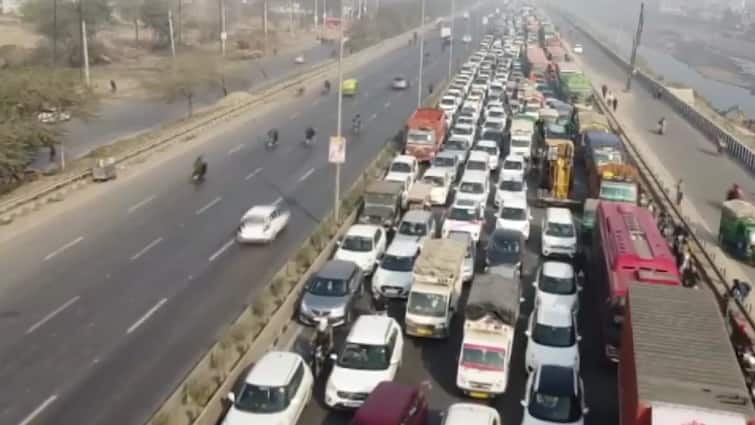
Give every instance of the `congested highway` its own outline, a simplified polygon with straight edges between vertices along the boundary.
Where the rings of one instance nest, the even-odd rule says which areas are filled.
[[[5,276],[0,286],[0,377],[5,384],[0,391],[0,424],[35,423],[64,424],[139,423],[144,421],[230,322],[330,208],[332,204],[333,173],[327,162],[327,136],[335,133],[335,96],[320,96],[314,88],[301,98],[285,97],[263,106],[242,122],[222,127],[138,166],[108,187],[95,187],[33,217],[34,224],[4,229],[0,236],[0,268]],[[390,90],[391,78],[400,74],[415,82],[419,50],[403,46],[346,76],[360,79],[360,93],[344,102],[344,123],[358,112],[363,118],[363,132],[349,145],[347,161],[340,172],[345,190],[416,107],[416,83],[404,91]],[[243,212],[253,205],[279,201],[291,208],[291,226],[269,247],[247,249],[234,244],[234,235]],[[424,82],[439,85],[448,72],[448,52],[442,52],[437,34],[428,35]],[[206,181],[195,187],[189,181],[190,165],[202,153],[210,166]],[[260,141],[269,128],[280,128],[281,142],[276,151],[266,152]],[[306,127],[318,128],[318,141],[312,150],[300,147]],[[458,44],[457,59],[466,56],[463,45]]]

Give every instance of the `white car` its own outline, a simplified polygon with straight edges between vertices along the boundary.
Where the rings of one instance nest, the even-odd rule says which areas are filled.
[[[388,170],[385,180],[392,181],[406,181],[408,177],[408,186],[407,190],[410,190],[418,175],[419,167],[418,161],[415,157],[408,155],[399,155],[394,158]]]
[[[43,108],[37,115],[37,119],[41,122],[45,124],[53,124],[68,121],[71,119],[71,114],[67,112],[63,111],[58,111],[58,109],[53,107],[51,108]]]
[[[290,218],[290,212],[279,205],[260,205],[250,208],[242,217],[236,238],[239,243],[263,243],[273,241],[282,230],[286,228]]]
[[[436,168],[446,170],[449,174],[452,182],[456,181],[461,165],[461,161],[456,153],[445,151],[440,151],[432,161],[430,169]]]
[[[572,49],[574,53],[578,54],[582,54],[583,52],[583,45],[578,43],[574,45],[573,49]]]
[[[460,105],[460,99],[454,96],[446,95],[440,100],[439,107],[441,109],[445,112],[447,116],[453,116],[457,111]]]
[[[392,88],[398,90],[403,90],[408,88],[409,86],[408,80],[405,77],[401,76],[396,76],[392,81]]]
[[[443,238],[447,238],[451,231],[456,231],[466,232],[470,234],[476,243],[479,242],[484,225],[484,206],[478,202],[470,199],[457,199],[449,209],[444,221],[441,234]]]
[[[344,236],[342,240],[338,242],[338,248],[334,255],[334,259],[349,261],[355,263],[363,271],[365,275],[371,275],[375,270],[386,249],[387,243],[387,236],[383,227],[374,225],[358,224],[351,226]]]
[[[466,44],[468,44],[472,42],[472,38],[471,35],[467,34],[465,34],[462,38],[462,42]]]
[[[541,252],[543,256],[548,257],[552,255],[559,255],[573,258],[577,252],[577,233],[575,228],[570,210],[563,208],[555,208],[551,207],[546,209],[546,213],[541,226]]]
[[[443,153],[455,155],[459,164],[463,164],[466,160],[468,154],[472,145],[469,137],[462,135],[457,135],[452,133],[443,146]]]
[[[515,198],[521,198],[526,199],[527,195],[527,185],[525,180],[515,178],[511,179],[506,179],[499,181],[495,197],[494,203],[499,209],[501,205],[508,200]]]
[[[530,235],[530,221],[532,217],[526,198],[511,198],[504,201],[499,209],[498,216],[496,220],[496,228],[508,229],[520,231],[527,241]]]
[[[391,243],[383,256],[379,265],[372,278],[372,291],[374,296],[378,295],[389,298],[407,298],[413,281],[413,272],[414,264],[420,252],[420,242],[407,240],[398,240]]]
[[[474,115],[466,113],[462,113],[457,117],[455,122],[455,126],[471,127],[475,127],[478,123]]]
[[[490,156],[486,151],[477,150],[473,148],[470,152],[465,166],[465,173],[468,171],[478,171],[490,174]]]
[[[533,284],[535,291],[535,305],[552,306],[557,306],[571,311],[576,315],[579,308],[579,300],[578,295],[582,289],[576,278],[573,266],[569,263],[558,261],[545,261],[540,267],[535,277]]]
[[[500,415],[497,410],[489,406],[473,403],[454,403],[446,411],[441,413],[443,420],[443,425],[501,425],[502,423]]]
[[[449,169],[438,167],[430,167],[424,174],[422,178],[423,182],[431,185],[430,196],[430,201],[432,205],[446,205],[449,201],[452,190],[453,181]]]
[[[525,358],[526,370],[531,371],[542,365],[553,365],[579,367],[580,356],[578,343],[581,339],[577,331],[575,316],[570,310],[557,306],[547,306],[541,305],[533,308],[529,321],[528,328],[525,332],[527,343]]]
[[[456,240],[463,243],[468,247],[463,265],[462,278],[464,283],[468,283],[472,281],[475,275],[477,243],[469,232],[464,231],[452,230],[445,237],[452,240]]]
[[[295,57],[294,62],[297,64],[301,64],[305,63],[305,60],[303,56],[301,55],[299,55]]]
[[[543,365],[531,373],[528,378],[526,387],[524,391],[525,397],[521,402],[524,409],[521,425],[546,425],[551,424],[584,425],[584,417],[589,411],[585,404],[584,386],[582,380],[578,375],[577,368],[548,365]]]
[[[499,181],[506,180],[511,180],[515,179],[520,180],[524,180],[525,166],[525,161],[523,157],[515,154],[509,154],[504,160],[502,164],[502,170],[499,177]]]
[[[492,172],[498,169],[499,165],[500,150],[497,142],[493,140],[483,140],[478,141],[472,149],[472,151],[480,151],[488,154],[488,158],[489,168]]]
[[[392,381],[395,377],[402,360],[403,344],[403,335],[400,325],[392,318],[386,315],[362,315],[354,323],[339,354],[332,354],[331,357],[334,361],[332,371],[327,381],[325,392],[325,404],[332,408],[357,408],[362,405],[372,390],[382,381]]]
[[[490,191],[489,173],[475,170],[469,170],[464,172],[457,189],[455,197],[455,200],[465,199],[469,199],[486,206]]]
[[[485,112],[485,121],[498,122],[505,124],[507,119],[506,113],[503,107],[500,107],[496,105],[493,106],[489,103],[487,108]]]
[[[299,354],[292,352],[284,352],[272,351],[265,354],[250,370],[237,394],[230,393],[227,398],[232,404],[221,425],[243,425],[247,424],[262,425],[294,425],[298,423],[302,413],[312,397],[314,380],[310,368]]]
[[[470,148],[475,141],[476,131],[476,127],[473,125],[464,124],[460,124],[454,126],[451,131],[451,138],[463,138],[467,143]]]
[[[470,97],[468,97],[461,107],[460,112],[463,114],[468,114],[474,116],[476,121],[478,121],[480,117],[481,113],[481,101],[470,101]],[[471,97],[471,92],[470,95]]]

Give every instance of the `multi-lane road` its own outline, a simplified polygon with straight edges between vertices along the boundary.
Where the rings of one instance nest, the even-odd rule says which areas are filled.
[[[136,424],[144,421],[208,347],[308,233],[332,206],[334,174],[327,162],[327,136],[335,133],[336,96],[312,93],[300,98],[282,98],[259,109],[242,122],[209,132],[207,141],[186,144],[164,153],[118,181],[98,187],[61,204],[53,214],[41,213],[36,226],[21,233],[11,228],[0,231],[0,357],[0,424]],[[401,73],[414,81],[418,67],[418,47],[402,47],[348,75],[360,79],[360,94],[344,101],[344,123],[358,112],[363,118],[363,133],[348,145],[347,162],[342,168],[343,188],[348,187],[416,107],[416,83],[407,91],[390,90],[391,77]],[[240,215],[252,205],[280,200],[292,206],[291,224],[278,240],[266,247],[241,247],[232,242]],[[443,53],[434,31],[428,42],[424,81],[439,84],[448,72],[448,52]],[[209,162],[208,180],[196,188],[187,178],[193,159],[201,152]],[[258,141],[272,126],[281,129],[281,146],[268,153]],[[306,127],[311,125],[319,129],[317,146],[309,150],[300,145]],[[467,55],[463,46],[457,45],[457,59]]]

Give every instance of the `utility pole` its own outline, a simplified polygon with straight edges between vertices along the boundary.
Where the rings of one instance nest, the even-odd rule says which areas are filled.
[[[225,0],[219,0],[220,25],[220,39],[221,55],[225,57],[226,51],[226,40],[227,38],[226,27]]]
[[[293,4],[292,0],[288,0],[288,5],[289,27],[289,31],[292,35],[293,33]]]
[[[83,44],[82,45],[83,58],[84,72],[85,84],[89,87],[91,83],[90,76],[90,72],[88,50],[88,42],[87,38],[86,24],[85,20],[81,20],[81,28]]]
[[[268,0],[263,0],[263,21],[264,43],[264,48],[265,54],[267,54],[268,48],[268,31],[269,33],[268,26]]]
[[[175,42],[173,20],[172,12],[173,11],[169,10],[168,15],[169,30],[170,40],[172,59],[175,60],[176,56],[176,51]]]
[[[641,3],[640,11],[636,33],[633,40],[631,55],[630,60],[630,65],[629,74],[627,78],[625,91],[629,91],[631,89],[631,85],[632,79],[636,72],[636,63],[637,51],[640,44],[641,38],[644,22],[644,3]]]
[[[57,65],[58,49],[58,29],[57,10],[57,6],[58,0],[53,0],[53,65]]]
[[[451,37],[450,42],[449,53],[449,57],[448,72],[447,81],[450,82],[453,75],[453,62],[454,58],[453,54],[454,38],[455,9],[455,0],[451,0],[451,10],[450,21],[451,19],[450,27]]]
[[[318,24],[318,1],[316,0],[314,0],[313,11],[314,30],[317,30]]]
[[[182,15],[183,7],[183,0],[178,0],[178,8],[177,12],[178,16],[177,17],[178,20],[177,25],[177,38],[179,43],[183,43],[183,36],[182,38],[183,33],[182,28],[182,19],[183,13]]]
[[[425,8],[425,0],[421,0],[421,21],[419,29],[420,33],[419,64],[418,89],[418,95],[417,106],[418,108],[422,106],[423,82],[423,73],[424,51],[424,44],[425,40],[424,36]]]
[[[339,1],[340,10],[339,14],[340,18],[339,25],[339,51],[338,68],[337,113],[337,119],[336,138],[340,140],[342,136],[342,125],[343,81],[343,71],[342,67],[344,44],[344,24],[343,1]],[[335,177],[334,212],[334,216],[337,224],[340,215],[340,179],[341,164],[336,162]]]

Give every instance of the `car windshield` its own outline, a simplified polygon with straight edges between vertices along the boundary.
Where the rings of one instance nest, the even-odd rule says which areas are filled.
[[[504,118],[505,116],[505,112],[500,110],[490,110],[488,113],[488,117],[491,118]]]
[[[473,127],[468,127],[464,126],[466,127],[454,127],[451,134],[458,135],[468,136],[473,134]]]
[[[397,232],[404,235],[415,236],[425,236],[427,233],[427,228],[425,223],[417,222],[402,221]]]
[[[497,121],[487,121],[483,124],[485,129],[490,129],[499,130],[503,129],[503,122]]]
[[[471,170],[487,171],[488,162],[478,161],[471,161],[471,160],[467,162],[466,169]]]
[[[576,283],[574,278],[561,278],[553,276],[549,276],[541,273],[539,280],[538,286],[541,291],[548,293],[562,295],[571,295],[576,293],[577,289]]]
[[[526,140],[512,139],[511,141],[511,145],[514,147],[528,147],[530,146],[530,142]]]
[[[477,220],[478,216],[477,212],[475,208],[461,207],[452,207],[448,215],[448,219],[458,221],[466,221],[468,222]]]
[[[342,297],[348,294],[348,286],[346,281],[342,280],[334,280],[315,277],[310,283],[306,291],[313,295],[328,297]]]
[[[474,119],[473,117],[465,116],[460,116],[457,120],[457,124],[473,125],[474,121]]]
[[[390,172],[407,173],[411,173],[411,167],[409,164],[402,162],[395,162],[391,165],[390,170]]]
[[[432,166],[436,166],[444,168],[453,167],[455,166],[455,157],[450,157],[438,156],[432,160]]]
[[[524,182],[516,180],[503,180],[500,184],[500,190],[504,191],[515,192],[521,192],[524,186]]]
[[[576,341],[576,336],[573,327],[562,327],[550,326],[538,323],[536,323],[533,330],[532,335],[533,341],[541,345],[552,347],[570,347],[574,345]]]
[[[457,151],[466,151],[467,149],[467,145],[465,142],[457,140],[451,140],[447,142],[446,141],[445,148],[446,150]]]
[[[522,170],[523,168],[523,163],[519,161],[505,160],[504,159],[503,168],[503,169],[508,170]]]
[[[479,146],[476,146],[475,150],[481,151],[487,153],[492,157],[495,158],[498,156],[498,152],[496,147],[490,146],[483,146],[477,145]]]
[[[505,220],[520,221],[527,220],[526,210],[522,208],[516,207],[509,207],[503,206],[501,209],[500,217]]]
[[[407,310],[409,313],[423,316],[438,317],[444,317],[446,313],[446,299],[445,295],[416,292],[410,291],[410,293],[407,305]]]
[[[390,354],[386,346],[370,345],[357,344],[347,342],[344,347],[338,359],[338,365],[343,368],[363,370],[382,370],[387,369],[390,361]]]
[[[409,257],[388,255],[386,254],[383,258],[381,264],[381,268],[389,271],[404,272],[409,272],[413,270],[415,260],[414,256]]]
[[[371,192],[373,193],[368,192],[364,194],[365,204],[370,205],[391,205],[395,204],[396,200],[396,195],[392,194],[379,193]]]
[[[440,103],[442,107],[443,106],[450,107],[455,107],[456,104],[455,99],[451,98],[443,98]]]
[[[235,402],[235,408],[241,411],[252,413],[267,414],[282,412],[287,408],[288,404],[285,387],[270,387],[254,385],[245,383],[239,392]]]
[[[470,344],[464,344],[462,350],[461,366],[468,368],[477,369],[485,371],[493,371],[504,372],[506,353],[503,349]]]
[[[459,187],[459,191],[463,193],[480,194],[484,193],[484,187],[482,183],[470,182],[462,182]]]
[[[548,236],[558,237],[562,237],[566,238],[575,236],[575,233],[573,225],[569,223],[559,223],[549,222],[547,226],[545,234]]]
[[[446,185],[446,181],[443,177],[437,176],[425,176],[422,181],[434,187],[443,187]]]
[[[624,202],[635,203],[637,200],[637,187],[634,183],[616,182],[603,182],[600,187],[599,198],[601,199],[619,202]]]
[[[548,394],[541,392],[537,392],[532,394],[528,407],[528,411],[532,417],[545,421],[559,423],[572,423],[578,421],[582,415],[581,407],[577,398],[572,396],[556,395]]]
[[[250,215],[252,216],[247,216],[243,219],[245,224],[254,225],[261,225],[266,224],[267,220],[267,216],[257,215]]]
[[[372,250],[373,244],[373,240],[370,238],[359,236],[346,236],[343,241],[341,245],[342,249],[350,251],[363,252],[368,252]]]
[[[433,135],[431,132],[418,130],[410,130],[407,135],[407,144],[433,144]]]

